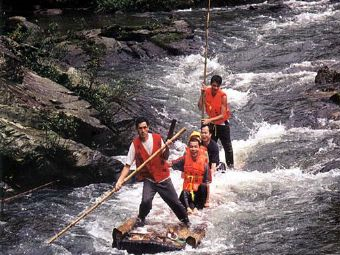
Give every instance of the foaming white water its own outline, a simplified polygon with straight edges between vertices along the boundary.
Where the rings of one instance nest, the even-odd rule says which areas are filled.
[[[290,200],[297,204],[302,204],[313,200],[320,191],[336,189],[331,180],[340,176],[340,170],[314,175],[304,173],[299,167],[289,169],[274,169],[269,173],[238,171],[228,171],[224,173],[218,172],[214,177],[211,187],[211,207],[191,216],[190,219],[193,224],[207,222],[208,226],[206,237],[197,249],[186,247],[185,251],[168,253],[172,254],[185,254],[200,253],[219,254],[228,249],[232,249],[236,243],[232,236],[240,231],[238,227],[243,221],[251,221],[253,216],[264,218],[276,214],[279,206],[284,206],[282,213],[289,212],[287,206],[283,201]],[[130,187],[125,187],[118,195],[115,200],[109,200],[110,207],[96,216],[95,220],[86,226],[87,231],[94,237],[96,242],[95,247],[98,251],[112,252],[111,244],[112,240],[111,233],[112,227],[117,226],[127,218],[137,214],[141,196],[141,183]],[[160,197],[156,194],[153,204],[153,209],[146,220],[172,223],[177,221],[176,217]],[[178,171],[173,171],[170,176],[179,195],[181,190],[182,180]],[[120,211],[119,216],[114,211]],[[272,206],[267,206],[269,201]]]
[[[340,129],[340,122],[339,120],[337,121],[325,118],[319,118],[317,119],[319,124],[324,127],[328,127],[329,126],[332,130],[336,129]]]
[[[250,153],[251,153],[255,150],[257,146],[270,143],[276,142],[280,140],[282,136],[287,132],[284,126],[280,124],[275,124],[273,125],[266,122],[261,123],[255,123],[254,128],[251,132],[249,138],[246,140],[236,140],[232,141],[234,154],[234,160],[236,168],[241,168]],[[224,160],[224,152],[223,149],[220,153],[220,158]]]
[[[226,91],[227,95],[227,99],[229,104],[232,104],[233,108],[239,109],[241,108],[247,104],[249,100],[249,96],[250,90],[243,92],[237,90],[231,89],[223,89]]]
[[[169,84],[171,86],[181,88],[181,89],[193,88],[196,90],[200,88],[203,80],[204,68],[204,57],[199,54],[191,54],[191,55],[179,58],[174,60],[174,65],[179,66],[175,69],[171,67],[164,66],[166,70],[167,75],[162,78],[165,84]],[[207,58],[207,75],[214,74],[218,74],[225,78],[228,74],[224,65],[220,64],[217,57],[216,57],[212,59]]]
[[[253,220],[253,217],[261,218],[274,217],[280,212],[289,214],[291,209],[286,200],[292,201],[293,205],[305,204],[313,201],[320,192],[338,189],[335,178],[340,176],[340,170],[333,170],[327,173],[309,174],[298,168],[283,169],[278,168],[266,173],[255,171],[249,172],[232,170],[225,173],[218,172],[214,177],[211,187],[211,207],[201,211],[196,215],[190,216],[190,220],[194,225],[203,222],[208,222],[207,236],[197,250],[186,246],[185,251],[168,253],[173,254],[221,254],[225,251],[231,249],[236,245],[233,235],[240,232],[239,225]],[[92,222],[86,224],[86,229],[94,238],[94,246],[97,251],[108,252],[118,252],[118,250],[112,250],[111,245],[112,239],[111,234],[112,228],[118,226],[126,219],[137,215],[142,192],[142,184],[137,184],[125,187],[116,194],[114,199],[109,200],[105,208],[96,215]],[[327,130],[316,131],[304,128],[295,128],[287,131],[283,125],[272,125],[265,123],[258,123],[249,137],[241,147],[243,141],[235,141],[234,148],[236,154],[243,153],[240,151],[250,151],[260,144],[274,142],[280,139],[284,135],[290,132],[302,133],[307,135],[314,131],[311,135],[321,137]],[[166,222],[172,223],[178,221],[176,217],[160,197],[156,195],[153,204],[153,208],[148,217],[149,221]],[[179,171],[171,171],[171,177],[178,195],[181,191],[183,181]],[[173,159],[182,155],[186,144],[177,141],[171,151]]]
[[[248,41],[242,38],[237,37],[233,36],[232,37],[226,38],[224,38],[222,42],[223,42],[224,45],[232,49],[232,50],[236,50],[245,47],[247,45]]]
[[[313,1],[304,1],[292,0],[288,0],[283,2],[291,8],[297,8],[301,10],[309,10],[312,8],[317,7],[319,10],[320,6],[326,6],[329,2],[329,0]]]
[[[310,84],[314,81],[316,73],[315,71],[306,70],[302,70],[299,68],[289,68],[282,72],[273,72],[251,73],[243,73],[233,74],[227,77],[227,83],[233,84],[232,88],[239,90],[247,90],[247,98],[250,92],[255,91],[259,88],[264,86],[269,85],[271,90],[279,91],[281,90],[288,91],[290,88],[285,84],[292,84],[292,88],[296,88],[298,86],[305,86],[306,83]],[[286,86],[282,86],[283,83]]]
[[[183,57],[173,60],[173,65],[179,65],[179,67],[174,69],[174,68],[168,66],[164,66],[166,75],[161,80],[164,86],[170,87],[178,93],[177,100],[186,106],[189,104],[190,108],[186,107],[179,110],[182,112],[193,116],[197,115],[198,111],[197,107],[191,107],[191,106],[196,104],[196,100],[198,100],[201,86],[202,86],[202,82],[204,63],[204,58],[199,54],[193,54],[188,56]],[[243,88],[237,82],[243,79],[249,88],[251,85],[251,79],[246,81],[244,77],[239,76],[239,78],[236,83],[234,79],[229,77],[233,76],[226,70],[225,66],[220,64],[218,57],[212,59],[208,59],[207,68],[208,71],[207,76],[208,80],[206,81],[208,85],[210,81],[209,78],[214,74],[221,75],[223,80],[222,87],[228,94],[228,101],[234,108],[238,109],[246,105],[249,99],[249,89],[245,91],[238,90],[234,88],[235,82],[239,88]],[[161,109],[160,116],[167,116],[167,112],[166,109]],[[195,110],[195,113],[190,111]]]
[[[330,8],[327,9],[322,12],[318,12],[320,11],[319,9],[317,13],[308,12],[308,11],[310,7],[309,5],[308,8],[304,8],[299,11],[303,12],[292,17],[288,17],[288,18],[282,21],[274,21],[272,20],[265,24],[259,29],[262,31],[266,31],[266,33],[270,33],[275,32],[275,34],[280,33],[281,30],[289,28],[294,29],[298,29],[307,28],[316,23],[324,22],[325,21],[329,18],[334,16],[337,15],[338,11],[335,11]],[[298,8],[300,7],[296,6],[292,5],[294,9]]]
[[[321,189],[328,189],[330,180],[340,176],[340,170],[335,170],[325,173],[311,174],[303,172],[301,168],[292,168],[290,169],[274,169],[270,172],[266,173],[255,171],[250,172],[242,171],[228,171],[225,173],[217,173],[211,185],[212,196],[212,200],[215,206],[222,205],[225,203],[229,203],[233,205],[230,209],[233,211],[242,210],[242,201],[237,201],[235,195],[252,192],[254,196],[257,194],[266,197],[271,197],[274,190],[280,190],[281,196],[285,198],[285,193],[289,193],[298,197],[301,191],[312,196]]]
[[[248,90],[251,88],[253,80],[258,77],[258,74],[252,73],[238,73],[236,74],[232,74],[227,77],[227,83],[229,83],[233,85],[233,88],[238,88],[244,90]]]
[[[296,128],[290,128],[288,134],[294,134],[292,135],[300,134],[304,134],[302,135],[309,137],[311,140],[311,138],[315,138],[322,137],[327,134],[330,134],[335,133],[331,130],[327,129],[313,129],[306,127],[300,127]]]

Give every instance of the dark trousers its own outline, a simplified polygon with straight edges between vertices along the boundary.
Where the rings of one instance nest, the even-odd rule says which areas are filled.
[[[228,167],[233,167],[234,162],[233,155],[233,150],[231,141],[230,136],[230,128],[228,120],[227,122],[226,120],[225,125],[214,125],[214,131],[211,138],[217,142],[219,138],[220,140],[225,152],[225,160]]]
[[[142,199],[139,209],[139,218],[144,219],[149,213],[152,208],[152,202],[154,197],[157,192],[172,210],[180,221],[185,223],[189,222],[188,216],[186,210],[180,201],[175,190],[170,177],[168,179],[160,183],[155,183],[148,180],[144,180]]]
[[[194,197],[189,191],[185,191],[183,190],[180,195],[180,200],[184,206],[186,208],[190,207],[188,208],[194,209],[195,207],[198,209],[203,209],[207,198],[207,185],[205,184],[201,184],[198,189],[198,190],[194,192]]]

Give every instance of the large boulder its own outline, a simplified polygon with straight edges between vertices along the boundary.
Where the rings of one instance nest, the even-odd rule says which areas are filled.
[[[120,162],[104,155],[98,151],[93,150],[86,146],[69,139],[64,139],[54,132],[50,131],[47,132],[17,123],[1,115],[0,120],[0,142],[1,154],[5,159],[4,161],[5,181],[9,183],[14,187],[19,187],[32,186],[52,180],[62,180],[75,185],[82,185],[97,182],[102,182],[113,181],[122,166]]]
[[[330,85],[329,88],[329,89],[333,89],[335,85],[336,86],[339,87],[340,81],[340,73],[334,70],[329,69],[328,66],[325,66],[320,69],[319,69],[315,78],[315,83],[319,85]]]
[[[130,25],[120,25],[116,24],[102,29],[99,35],[103,38],[113,38],[120,43],[114,48],[123,59],[125,53],[132,58],[142,59],[149,58],[162,57],[168,55],[178,55],[191,53],[196,49],[193,43],[194,33],[192,27],[184,20],[166,20],[161,22],[157,21],[151,22],[148,17],[144,17],[145,19],[138,24]]]
[[[12,16],[14,17],[9,17],[6,22],[5,25],[4,29],[5,33],[10,34],[12,38],[19,42],[23,42],[28,43],[35,40],[35,38],[39,38],[39,37],[43,36],[43,30],[37,25],[27,20],[25,17],[21,16]]]

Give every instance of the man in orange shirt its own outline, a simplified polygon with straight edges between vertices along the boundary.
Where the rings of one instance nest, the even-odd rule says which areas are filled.
[[[230,129],[229,124],[230,112],[227,101],[227,97],[226,93],[222,91],[220,87],[222,83],[222,78],[218,75],[214,75],[211,79],[210,87],[203,84],[202,88],[202,92],[198,104],[199,109],[202,110],[203,105],[207,114],[208,118],[202,119],[202,125],[213,124],[214,128],[212,139],[217,142],[219,138],[220,139],[225,152],[225,157],[226,163],[229,168],[233,168],[234,165],[232,145],[230,137]]]

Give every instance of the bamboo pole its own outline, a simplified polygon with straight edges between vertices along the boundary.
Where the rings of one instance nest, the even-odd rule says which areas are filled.
[[[212,1],[208,0],[208,4],[206,17],[205,30],[205,50],[204,55],[205,59],[204,64],[204,68],[203,81],[204,85],[206,85],[207,69],[207,65],[208,47],[208,33],[209,29],[210,11],[211,2]],[[202,119],[204,118],[205,110],[205,95],[203,91],[201,93],[202,105],[201,109],[202,109],[201,115]]]
[[[205,50],[204,54],[205,58],[204,67],[204,83],[206,84],[207,63],[208,49],[208,35],[209,29],[210,11],[210,0],[208,0],[208,4],[206,17],[205,32]]]
[[[5,185],[3,181],[3,166],[2,155],[0,155],[0,194],[1,198],[0,207],[0,218],[2,218],[4,205]],[[0,4],[0,9],[1,7],[1,2]]]
[[[71,223],[58,233],[47,241],[47,243],[51,243],[61,236],[80,221],[82,219],[92,212],[94,210],[100,205],[104,202],[113,194],[117,191],[115,187],[113,189],[107,192],[106,192],[101,196],[100,200],[89,208],[82,212],[78,218],[71,222]],[[162,151],[166,148],[166,144],[165,143],[162,147],[155,152],[141,165],[134,171],[131,174],[124,178],[123,183],[124,184],[125,183],[135,175],[147,164],[154,158]],[[186,128],[182,128],[181,130],[170,139],[168,139],[172,142],[173,142],[181,135],[186,131]]]
[[[7,202],[8,202],[12,200],[25,195],[30,193],[34,191],[42,188],[48,186],[57,182],[59,182],[59,180],[55,180],[37,187],[32,189],[18,194],[11,197],[6,198],[2,201]]]

